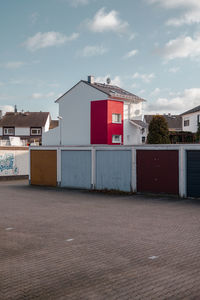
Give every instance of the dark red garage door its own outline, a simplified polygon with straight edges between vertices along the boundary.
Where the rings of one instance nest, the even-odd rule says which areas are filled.
[[[179,194],[179,165],[178,150],[137,150],[137,191],[140,192],[162,193],[171,194]]]

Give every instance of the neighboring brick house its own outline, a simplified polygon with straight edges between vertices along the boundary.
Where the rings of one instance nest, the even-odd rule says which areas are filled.
[[[183,131],[188,131],[194,133],[196,133],[198,128],[198,126],[200,123],[200,105],[196,107],[185,112],[181,114],[182,118],[182,125]]]
[[[27,143],[36,142],[41,143],[43,133],[49,130],[51,120],[49,112],[8,112],[1,118],[0,123],[0,139],[7,140],[11,137],[20,137],[21,140],[25,140]]]
[[[145,142],[146,134],[146,125],[143,121],[142,105],[145,100],[117,86],[106,84],[96,83],[93,76],[88,76],[88,81],[81,80],[67,92],[55,101],[59,104],[59,127],[44,134],[42,144],[45,145],[55,145],[59,144],[66,145],[81,145],[100,144],[117,145],[122,144],[126,145],[135,144],[141,144]]]

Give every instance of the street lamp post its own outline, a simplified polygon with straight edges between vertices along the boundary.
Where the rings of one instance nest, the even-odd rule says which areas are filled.
[[[62,123],[61,122],[63,118],[60,116],[56,117],[59,119],[59,123],[60,133],[60,147],[62,144],[62,140],[61,131],[61,127]]]

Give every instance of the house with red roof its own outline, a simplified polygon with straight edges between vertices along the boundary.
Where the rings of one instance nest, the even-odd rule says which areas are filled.
[[[145,142],[146,138],[146,129],[147,125],[143,121],[143,115],[142,106],[145,100],[115,85],[111,85],[109,81],[105,84],[95,82],[94,77],[89,75],[87,81],[83,80],[80,81],[64,94],[55,101],[59,106],[59,127],[45,133],[43,136],[42,145],[89,145],[93,144],[118,145],[122,145],[141,144]]]

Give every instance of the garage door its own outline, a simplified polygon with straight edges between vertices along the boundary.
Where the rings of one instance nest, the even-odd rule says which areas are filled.
[[[187,151],[187,196],[192,197],[200,197],[200,151],[194,150],[189,150],[191,151]]]
[[[34,185],[55,186],[57,185],[57,151],[55,150],[31,150],[31,184]]]
[[[81,188],[90,189],[91,187],[91,151],[83,150],[85,151],[71,150],[63,151],[62,151],[61,155],[62,160],[61,171],[62,176],[61,181],[61,186],[63,187],[76,188]]]
[[[168,194],[179,194],[179,162],[178,151],[174,150],[137,150],[137,191],[140,192],[165,193]]]
[[[100,151],[96,151],[96,188],[100,190],[103,189],[126,191],[131,191],[131,151],[127,150],[123,151],[102,150]]]

